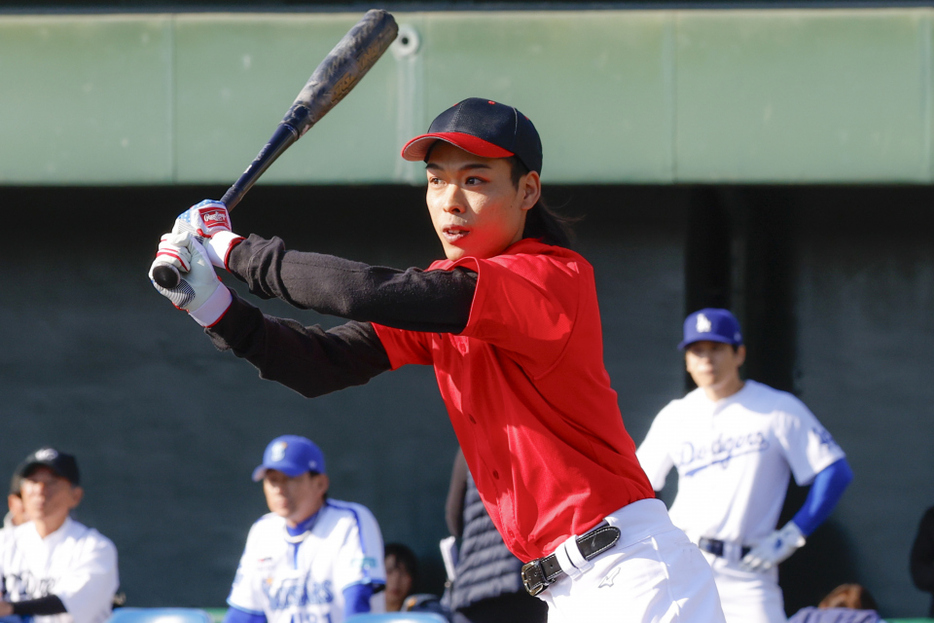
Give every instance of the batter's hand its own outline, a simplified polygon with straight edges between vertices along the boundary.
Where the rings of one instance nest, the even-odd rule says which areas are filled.
[[[788,558],[798,549],[805,544],[806,540],[801,531],[793,521],[789,521],[783,528],[775,531],[746,555],[741,562],[741,566],[748,571],[764,571],[776,566]]]
[[[219,319],[230,305],[231,295],[218,278],[203,246],[191,232],[165,234],[162,238],[157,255],[150,268],[149,275],[154,287],[178,308],[189,312],[195,320],[204,326],[211,326]],[[176,288],[168,289],[159,286],[153,279],[153,270],[156,266],[167,263],[172,264],[181,270],[181,280]]]
[[[231,247],[244,238],[232,233],[229,213],[224,203],[212,200],[204,200],[177,216],[172,232],[177,233],[189,232],[196,236],[204,245],[212,264],[220,268],[226,268],[226,259]]]
[[[223,202],[210,200],[203,200],[178,216],[172,231],[176,233],[190,232],[204,240],[209,239],[218,232],[224,231],[231,232],[229,212]]]

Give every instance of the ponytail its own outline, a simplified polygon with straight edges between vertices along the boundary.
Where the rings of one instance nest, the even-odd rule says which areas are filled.
[[[527,213],[525,225],[523,232],[523,238],[538,238],[547,244],[570,248],[574,236],[572,226],[576,219],[569,218],[558,214],[540,199]]]
[[[522,237],[540,239],[546,244],[570,248],[574,237],[572,226],[578,219],[560,215],[541,198],[527,213]],[[512,165],[512,181],[514,186],[518,187],[519,179],[530,171],[516,156],[508,158]]]

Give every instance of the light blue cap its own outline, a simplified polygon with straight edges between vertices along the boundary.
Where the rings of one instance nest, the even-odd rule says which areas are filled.
[[[683,340],[679,343],[678,348],[683,350],[692,343],[700,341],[711,341],[725,343],[737,346],[743,343],[739,322],[731,312],[725,309],[715,308],[704,308],[689,315],[684,322],[683,329]]]
[[[311,441],[305,437],[293,435],[283,435],[271,441],[264,452],[263,463],[254,470],[252,479],[257,482],[263,480],[267,470],[271,469],[280,471],[290,477],[295,477],[307,472],[325,473],[325,463],[322,451]]]

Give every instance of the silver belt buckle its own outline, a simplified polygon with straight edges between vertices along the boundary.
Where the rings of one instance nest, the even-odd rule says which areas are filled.
[[[531,596],[536,596],[545,590],[549,584],[545,582],[544,574],[539,559],[534,561],[524,564],[521,571],[521,575],[524,587]]]

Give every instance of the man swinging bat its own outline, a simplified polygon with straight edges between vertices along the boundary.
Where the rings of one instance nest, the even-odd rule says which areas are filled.
[[[425,163],[427,209],[445,256],[424,270],[374,267],[327,255],[289,250],[282,239],[238,236],[217,220],[209,227],[200,214],[223,208],[223,203],[202,203],[185,213],[161,242],[153,267],[169,263],[182,271],[184,279],[177,289],[156,288],[205,328],[215,345],[253,363],[263,375],[310,397],[365,383],[378,374],[409,364],[433,366],[447,411],[482,500],[508,548],[524,562],[523,581],[528,592],[547,602],[549,622],[725,622],[710,568],[699,551],[671,521],[638,462],[603,361],[601,325],[593,269],[583,257],[569,248],[568,224],[541,202],[542,145],[533,123],[516,108],[484,98],[468,98],[439,114],[425,134],[410,140],[401,151],[404,159]],[[299,307],[342,317],[350,321],[327,331],[283,318],[271,318],[226,288],[216,276],[214,267],[225,268],[260,298],[277,297]],[[204,246],[190,231],[201,229]]]

